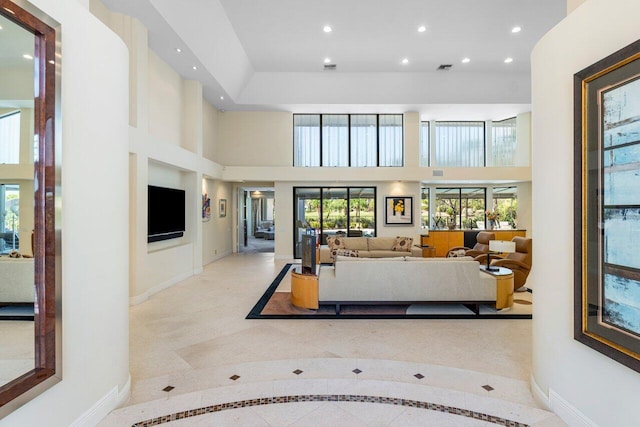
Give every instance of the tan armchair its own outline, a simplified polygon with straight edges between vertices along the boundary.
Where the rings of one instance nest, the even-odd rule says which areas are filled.
[[[447,257],[454,256],[458,255],[453,255],[455,252],[464,250],[464,256],[468,256],[475,257],[488,253],[489,249],[489,240],[495,240],[495,233],[483,231],[478,233],[476,237],[477,243],[471,248],[460,246],[450,248],[447,254]]]
[[[511,240],[516,243],[516,251],[512,253],[508,253],[504,258],[491,254],[492,260],[490,265],[494,266],[507,268],[513,271],[514,277],[514,290],[519,291],[526,291],[523,287],[525,284],[532,265],[532,239],[516,236]],[[485,264],[487,255],[484,254],[474,258],[482,264]]]

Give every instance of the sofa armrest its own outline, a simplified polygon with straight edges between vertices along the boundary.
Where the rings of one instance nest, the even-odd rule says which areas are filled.
[[[422,257],[422,248],[419,246],[412,245],[410,249],[411,251],[411,257]]]

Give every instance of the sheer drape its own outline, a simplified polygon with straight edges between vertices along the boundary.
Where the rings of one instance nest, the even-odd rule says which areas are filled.
[[[515,160],[516,145],[517,141],[516,136],[516,118],[509,119],[499,122],[493,122],[492,127],[492,166],[514,166]]]
[[[20,112],[0,117],[0,164],[19,164],[20,140]]]
[[[320,115],[294,115],[294,166],[320,166]]]
[[[373,167],[377,166],[377,119],[376,115],[351,115],[351,167]]]
[[[403,165],[403,115],[379,115],[379,166],[394,166],[398,167]]]
[[[435,166],[468,167],[480,167],[484,166],[485,148],[484,122],[436,122],[435,135]]]
[[[322,115],[322,166],[336,166],[345,167],[349,165],[349,120],[348,115]]]

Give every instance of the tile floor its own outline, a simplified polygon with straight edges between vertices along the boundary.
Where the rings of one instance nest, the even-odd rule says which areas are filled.
[[[558,417],[538,407],[529,390],[531,358],[531,320],[450,320],[244,320],[246,315],[287,261],[274,259],[273,254],[234,254],[207,266],[205,271],[153,296],[147,301],[130,309],[132,395],[126,406],[115,410],[101,422],[100,427],[157,425],[161,420],[168,426],[242,425],[271,426],[357,426],[361,425],[392,426],[478,426],[501,425],[564,426]]]

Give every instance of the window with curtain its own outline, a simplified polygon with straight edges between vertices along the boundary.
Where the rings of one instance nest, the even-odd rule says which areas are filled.
[[[294,114],[294,166],[351,167],[401,167],[404,163],[404,147],[403,114],[397,114],[322,114]]]
[[[492,136],[491,140],[492,164],[494,166],[513,166],[515,163],[515,156],[517,139],[516,138],[516,117],[497,122],[492,122]]]
[[[0,164],[19,164],[20,148],[20,121],[21,115],[19,111],[0,117]]]
[[[420,129],[420,166],[424,167],[428,167],[430,164],[429,160],[430,158],[429,132],[429,122],[421,122]]]
[[[485,164],[485,129],[484,122],[457,122],[450,121],[446,122],[436,122],[435,129],[435,166],[462,167],[483,167]]]
[[[395,115],[379,115],[379,166],[389,166],[398,167],[403,166],[403,116],[399,114]]]
[[[322,115],[322,166],[345,167],[349,166],[349,119],[348,115]]]
[[[373,167],[377,166],[377,115],[351,115],[351,167]]]
[[[308,167],[320,166],[320,115],[294,115],[294,166]]]

